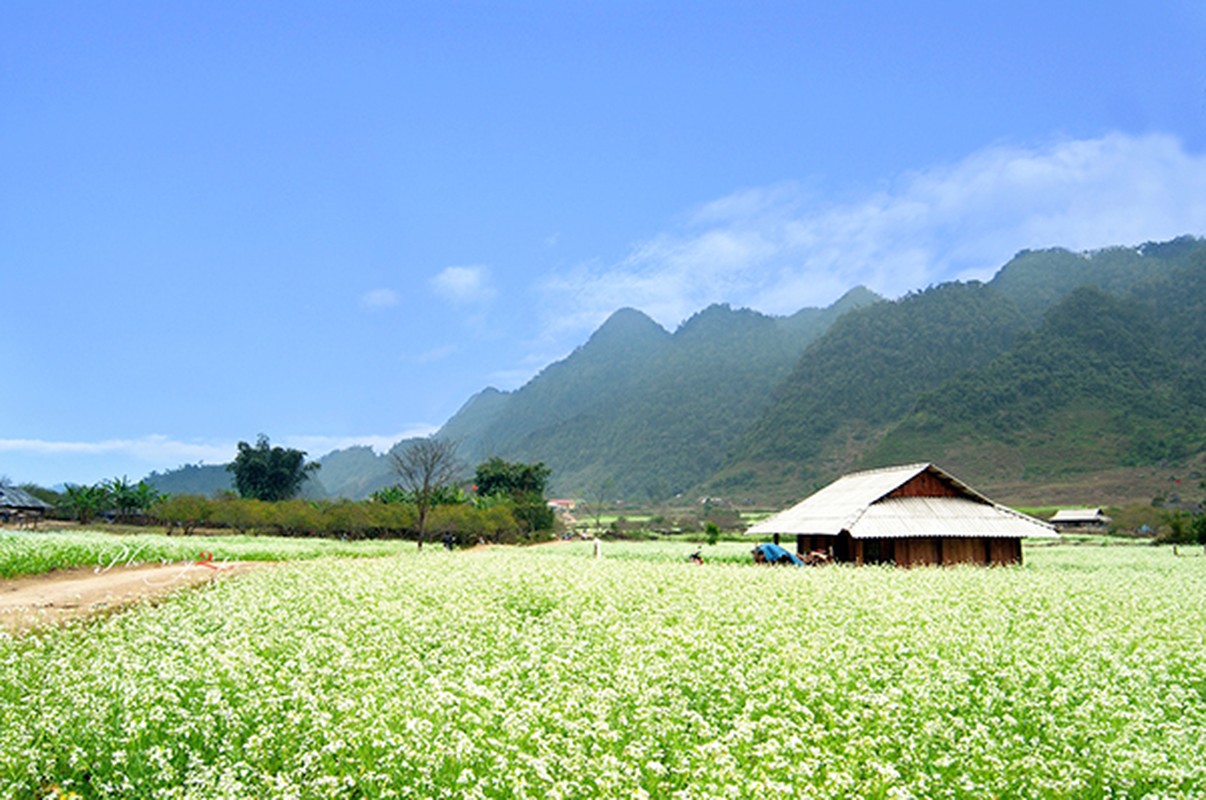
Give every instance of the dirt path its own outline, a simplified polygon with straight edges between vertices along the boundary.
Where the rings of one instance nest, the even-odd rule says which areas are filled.
[[[0,581],[0,631],[20,633],[34,628],[113,610],[139,601],[161,597],[180,589],[198,585],[221,577],[240,574],[265,565],[269,562],[240,562],[236,563],[209,563],[150,564],[135,566],[117,566],[107,569],[87,567]]]

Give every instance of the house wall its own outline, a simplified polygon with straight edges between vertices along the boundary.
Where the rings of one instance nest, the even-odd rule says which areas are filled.
[[[797,553],[802,556],[814,550],[833,552],[834,561],[854,564],[893,563],[903,567],[968,564],[1003,566],[1022,563],[1021,540],[1016,538],[974,537],[914,537],[871,539],[853,539],[846,535],[838,537],[811,535],[797,535]]]
[[[993,538],[988,540],[990,556],[989,563],[996,565],[1022,564],[1022,546],[1021,539],[1011,539]]]
[[[944,479],[928,472],[922,472],[887,495],[890,498],[915,497],[962,497],[966,495]]]
[[[913,538],[903,538],[895,540],[895,549],[896,563],[901,566],[921,566],[934,565],[942,563],[942,556],[940,540],[933,537],[917,537]]]
[[[893,561],[898,565],[907,567],[920,566],[969,564],[978,565],[1006,565],[1022,563],[1020,539],[974,537],[909,537],[896,539],[870,540],[854,540],[852,561],[857,564]]]

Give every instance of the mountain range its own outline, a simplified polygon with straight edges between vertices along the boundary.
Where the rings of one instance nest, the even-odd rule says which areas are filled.
[[[469,466],[495,455],[511,460],[542,461],[552,468],[551,491],[567,497],[653,501],[721,495],[744,504],[782,505],[849,469],[934,460],[974,484],[1000,488],[1006,495],[1059,501],[1049,489],[1064,485],[1071,493],[1144,494],[1170,470],[1202,470],[1206,442],[1206,240],[1186,236],[1167,242],[1078,253],[1058,248],[1020,252],[988,282],[950,282],[888,301],[859,286],[831,306],[780,318],[724,305],[710,305],[670,333],[637,309],[618,309],[583,345],[512,393],[487,388],[471,398],[436,434],[460,442],[459,455]],[[359,446],[327,454],[309,494],[360,497],[394,482],[387,457]],[[166,492],[181,471],[151,477]]]

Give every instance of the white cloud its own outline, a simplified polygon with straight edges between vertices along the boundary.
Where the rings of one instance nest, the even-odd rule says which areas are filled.
[[[496,293],[490,282],[490,272],[486,266],[474,265],[476,266],[453,266],[444,269],[430,280],[431,287],[439,295],[457,304],[476,304],[488,302]]]
[[[305,435],[286,436],[282,440],[283,446],[303,450],[312,458],[318,458],[334,450],[344,449],[355,446],[368,446],[378,453],[384,453],[400,441],[405,439],[429,436],[437,431],[439,426],[419,423],[399,433],[339,436]]]
[[[201,461],[224,462],[233,459],[236,449],[235,443],[211,443],[183,442],[159,435],[150,435],[134,439],[109,439],[97,441],[51,441],[39,439],[0,439],[0,453],[66,457],[81,456],[124,456],[151,463],[172,463],[176,464]]]
[[[884,189],[850,201],[823,203],[792,184],[744,190],[701,206],[681,225],[637,245],[617,264],[584,264],[543,283],[547,307],[557,309],[545,322],[548,337],[592,329],[619,306],[636,306],[670,328],[711,302],[727,302],[772,313],[791,313],[803,307],[825,305],[859,283],[891,297],[949,279],[988,278],[1020,249],[1056,246],[1084,250],[1206,232],[1206,157],[1186,152],[1178,140],[1170,136],[1113,134],[1092,140],[1062,140],[1038,147],[992,146],[955,163],[903,174]]]
[[[386,288],[378,288],[369,291],[363,294],[360,299],[361,306],[370,310],[378,310],[394,306],[399,302],[399,297],[396,291]]]
[[[237,442],[185,442],[158,435],[135,438],[88,441],[56,441],[41,439],[0,439],[0,452],[13,479],[20,481],[28,480],[48,485],[64,482],[90,483],[120,475],[140,477],[153,470],[162,472],[190,463],[224,464],[233,460],[237,452]],[[397,433],[337,436],[297,435],[283,437],[273,443],[306,451],[310,458],[318,458],[334,450],[366,444],[382,454],[399,441],[408,438],[427,436],[438,430],[438,425],[418,424]]]

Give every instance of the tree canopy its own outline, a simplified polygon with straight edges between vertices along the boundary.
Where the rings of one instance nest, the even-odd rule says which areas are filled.
[[[516,462],[508,462],[498,457],[492,457],[478,466],[475,472],[475,490],[481,498],[504,498],[513,503],[515,519],[529,532],[552,530],[556,519],[543,496],[551,469],[542,463],[529,464]]]
[[[271,446],[267,436],[260,433],[254,446],[242,441],[238,442],[238,453],[234,462],[227,466],[227,470],[233,473],[236,488],[242,498],[252,498],[270,502],[289,499],[295,496],[310,473],[319,469],[319,464],[305,461],[306,452],[290,448]]]
[[[552,470],[543,463],[528,464],[515,462],[508,462],[498,457],[492,457],[478,466],[475,472],[475,489],[479,496],[493,496],[504,494],[514,497],[527,494],[543,495]]]

